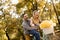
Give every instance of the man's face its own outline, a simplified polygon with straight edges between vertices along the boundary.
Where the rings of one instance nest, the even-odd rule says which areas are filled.
[[[26,20],[28,19],[28,15],[26,13],[24,16],[25,21]]]

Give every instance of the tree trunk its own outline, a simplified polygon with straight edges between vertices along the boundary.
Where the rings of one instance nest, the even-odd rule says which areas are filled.
[[[58,23],[59,25],[60,23],[58,16],[58,11],[57,13],[56,8],[53,2],[53,0],[51,0],[53,7],[57,17]]]

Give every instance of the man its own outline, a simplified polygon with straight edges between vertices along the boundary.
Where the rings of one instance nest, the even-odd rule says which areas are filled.
[[[28,19],[28,15],[26,13],[24,16],[22,25],[24,30],[24,34],[26,39],[27,40],[31,39],[27,36],[30,34],[31,34],[37,39],[35,40],[40,40],[40,36],[38,32],[34,30],[37,29],[30,26],[30,20]]]

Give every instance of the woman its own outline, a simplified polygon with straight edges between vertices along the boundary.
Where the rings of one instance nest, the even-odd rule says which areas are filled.
[[[37,31],[38,33],[39,35],[39,36],[36,35],[37,37],[36,40],[39,40],[37,38],[38,38],[39,38],[39,39],[40,40],[40,37],[40,36],[39,32],[38,32],[39,30],[39,26],[40,22],[39,15],[38,11],[35,10],[33,13],[33,16],[31,17],[30,24],[32,28],[34,28],[33,32],[34,31]]]
[[[41,21],[39,17],[39,12],[35,10],[33,13],[33,17],[32,15],[30,22],[31,21],[30,23],[31,27],[35,28],[35,30],[36,28],[38,32],[39,28],[39,24],[41,23]]]

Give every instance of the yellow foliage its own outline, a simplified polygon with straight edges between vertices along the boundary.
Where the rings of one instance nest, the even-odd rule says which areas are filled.
[[[21,3],[25,0],[17,0]]]
[[[40,3],[40,7],[43,7],[44,6],[46,2],[45,1],[41,1]]]
[[[46,21],[42,21],[41,25],[40,23],[40,28],[48,28],[52,25],[51,24],[48,20],[44,20]]]
[[[58,23],[58,22],[57,18],[53,18],[51,19],[54,23]]]
[[[2,20],[0,20],[0,27],[5,27],[6,25],[6,23]]]
[[[32,3],[28,2],[27,6],[29,10],[30,9],[32,8]]]

